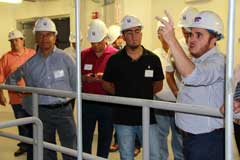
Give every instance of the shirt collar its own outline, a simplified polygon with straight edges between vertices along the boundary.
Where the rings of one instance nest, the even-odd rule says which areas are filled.
[[[143,47],[143,52],[141,56],[141,57],[147,55],[146,48],[145,50],[144,46],[141,45],[142,49]],[[128,56],[126,50],[126,46],[122,49],[125,56]],[[140,58],[139,57],[139,59],[140,59]]]
[[[37,54],[42,57],[44,57],[41,51],[40,50],[39,48],[37,51]],[[55,45],[51,54],[48,55],[50,56],[56,51],[57,47]]]
[[[200,57],[198,58],[194,58],[193,56],[193,61],[196,62],[200,62],[204,61],[209,57],[214,54],[219,52],[218,48],[216,47],[214,47],[212,48],[205,53]]]
[[[17,53],[19,52],[14,51],[10,51],[11,54],[15,56],[22,56]],[[24,55],[26,51],[24,47],[24,53],[23,53]]]
[[[107,54],[112,53],[108,51],[110,50],[109,49],[110,45],[106,45],[106,46],[101,56],[99,57],[97,58],[99,58]],[[92,54],[97,57],[96,53],[93,51],[92,46],[90,49]]]

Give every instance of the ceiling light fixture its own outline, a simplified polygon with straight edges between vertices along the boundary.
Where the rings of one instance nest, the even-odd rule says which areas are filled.
[[[0,0],[0,4],[1,2],[6,3],[22,3],[22,0]]]

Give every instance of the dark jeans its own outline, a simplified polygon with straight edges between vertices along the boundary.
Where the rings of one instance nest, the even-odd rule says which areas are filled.
[[[104,103],[89,101],[84,101],[82,102],[83,108],[83,117],[82,121],[83,131],[83,152],[90,153],[91,155],[92,147],[93,137],[96,124],[98,121],[98,137],[97,152],[97,156],[104,157],[102,158],[107,158],[109,153],[109,149],[111,142],[113,129],[112,116],[112,110],[109,106],[111,105],[109,104]]]
[[[73,114],[71,102],[65,105],[59,105],[59,107],[54,108],[43,105],[39,105],[39,118],[42,120],[43,124],[43,131],[44,141],[55,144],[56,142],[56,132],[58,133],[61,145],[68,148],[76,149],[77,136],[76,135],[76,127],[75,122],[73,118]],[[57,160],[56,152],[51,150],[45,149],[44,150],[44,160]],[[62,154],[63,158],[63,160],[74,160],[78,158],[76,158],[68,155]]]
[[[224,160],[224,129],[217,129],[219,130],[215,130],[209,133],[200,134],[194,135],[186,134],[182,136],[184,137],[183,140],[184,152],[185,160]]]
[[[14,112],[15,117],[16,119],[29,117],[30,115],[23,109],[21,104],[12,104],[12,108]],[[26,124],[28,125],[24,125],[18,126],[18,129],[19,135],[27,137],[32,137],[32,124]],[[26,144],[26,143],[21,142],[17,145],[21,148],[27,150],[29,147],[30,149],[30,144]]]
[[[234,130],[235,138],[237,146],[238,151],[240,154],[240,125],[235,123],[234,124]]]

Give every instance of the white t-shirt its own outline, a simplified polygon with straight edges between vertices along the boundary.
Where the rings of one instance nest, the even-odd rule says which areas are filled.
[[[64,49],[64,52],[68,54],[74,61],[75,63],[76,61],[76,50],[71,46],[69,47]]]
[[[179,89],[179,91],[182,85],[182,78],[175,65],[175,64],[174,60],[172,56],[172,52],[173,51],[169,50],[168,59],[167,57],[168,63],[167,63],[168,65],[166,67],[166,72],[176,72],[174,73],[175,75],[175,79],[177,86]],[[185,38],[182,38],[178,40],[178,41],[180,45],[183,49],[187,56],[188,57],[191,59],[191,55],[188,49],[188,45],[186,43]]]
[[[176,100],[176,99],[168,85],[167,80],[166,82],[166,78],[163,82],[163,87],[161,91],[155,94],[155,99],[159,100],[170,101],[175,102]],[[164,75],[165,75],[166,68],[169,64],[168,63],[168,55],[162,48],[158,48],[153,51],[153,52],[160,58],[161,62]]]

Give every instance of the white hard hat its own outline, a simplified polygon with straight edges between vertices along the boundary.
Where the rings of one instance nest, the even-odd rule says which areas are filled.
[[[187,28],[192,24],[195,17],[198,13],[199,13],[197,9],[192,7],[185,7],[182,11],[180,15],[180,19],[178,25],[178,27],[182,27]]]
[[[13,30],[11,31],[10,31],[8,35],[8,39],[9,41],[13,39],[22,38],[24,39],[24,37],[22,33],[23,32],[21,32],[18,30]]]
[[[41,18],[36,21],[35,24],[33,31],[34,35],[36,33],[34,32],[41,31],[45,31],[54,32],[56,36],[57,34],[57,32],[56,27],[54,23],[51,19],[44,17],[45,18]]]
[[[163,25],[161,21],[157,21],[157,29],[156,29],[158,33],[159,27],[163,27],[164,25],[164,23]],[[164,16],[164,17],[161,18],[163,19],[168,22],[169,22],[169,19],[168,18]]]
[[[223,28],[224,28],[222,19],[215,13],[211,11],[202,11],[195,17],[194,21],[190,26],[190,28],[201,28],[209,30],[209,31],[214,33],[217,34],[218,38],[217,36],[218,40],[219,40],[223,38]]]
[[[76,38],[75,34],[71,32],[69,36],[69,42],[72,43],[76,42]]]
[[[123,31],[128,29],[131,28],[139,26],[139,27],[143,28],[143,24],[141,22],[136,16],[130,15],[126,15],[126,17],[125,15],[121,21],[121,32],[123,32]]]
[[[75,33],[71,32],[69,36],[69,42],[71,43],[75,43],[76,42],[76,38]],[[82,34],[81,32],[80,34],[80,40],[82,40],[83,39]]]
[[[94,43],[102,41],[107,35],[108,30],[105,24],[102,20],[99,19],[95,19],[89,24],[88,29],[88,33],[87,37],[88,41]]]
[[[121,35],[121,30],[120,26],[116,25],[111,25],[108,29],[108,38],[109,44],[111,44],[115,42],[117,38]]]

